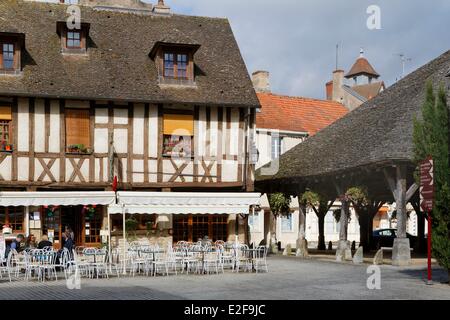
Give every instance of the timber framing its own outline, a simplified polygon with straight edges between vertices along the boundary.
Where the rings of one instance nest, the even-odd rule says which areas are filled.
[[[247,191],[252,190],[252,166],[247,161],[247,135],[254,125],[254,111],[247,120],[246,108],[237,108],[233,109],[220,107],[214,109],[197,106],[193,108],[194,122],[194,155],[182,162],[163,156],[163,115],[165,111],[178,113],[176,106],[166,110],[163,104],[158,105],[142,104],[141,126],[135,127],[136,112],[137,104],[131,103],[125,105],[110,101],[105,105],[96,101],[78,101],[62,99],[55,100],[34,98],[28,99],[21,98],[21,110],[27,110],[26,114],[21,115],[28,118],[27,139],[19,141],[19,136],[24,128],[19,122],[18,97],[12,97],[13,152],[0,152],[0,187],[25,186],[32,189],[41,188],[57,189],[87,187],[106,189],[111,187],[112,178],[110,172],[119,177],[119,187],[128,190],[149,188],[153,190],[172,188],[236,188]],[[84,109],[89,107],[89,140],[92,150],[85,153],[69,153],[66,147],[66,130],[65,111],[67,107]],[[99,141],[98,132],[105,132],[104,139],[105,146],[99,146],[102,151],[97,152]],[[232,161],[236,163],[235,171],[224,168],[223,161]],[[11,157],[10,174],[5,174],[2,168],[8,161]],[[126,132],[122,143],[114,138],[121,132]],[[43,115],[38,115],[36,107],[38,103],[43,106]],[[142,143],[142,150],[136,151],[135,141]],[[156,110],[157,118],[152,120],[150,110]],[[36,141],[40,129],[42,133],[43,141]],[[151,152],[152,144],[156,144],[157,154]],[[234,143],[238,154],[230,154]],[[136,139],[135,130],[143,134]],[[232,113],[238,115],[238,119],[232,120]],[[213,121],[218,134],[213,134]],[[202,144],[203,155],[200,155],[200,144]],[[109,145],[113,146],[112,155],[109,151]],[[157,128],[151,126],[154,120],[157,124]],[[28,170],[22,170],[25,162]],[[40,116],[44,125],[40,127]],[[24,171],[28,176],[23,180]],[[205,136],[205,141],[201,141],[201,136]],[[141,163],[140,167],[135,167],[136,163]],[[232,130],[232,121],[236,121]],[[153,129],[157,134],[151,135]],[[203,111],[203,119],[199,116]],[[127,118],[119,118],[120,114]],[[38,149],[42,142],[43,148]],[[223,179],[224,173],[228,179]]]

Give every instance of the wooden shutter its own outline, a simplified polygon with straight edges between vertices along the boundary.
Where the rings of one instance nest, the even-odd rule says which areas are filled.
[[[91,148],[90,143],[90,115],[88,109],[65,109],[66,131],[66,146],[83,144],[85,148]]]
[[[164,114],[164,135],[181,135],[188,136],[186,135],[193,136],[194,134],[194,120],[193,115],[173,114]]]

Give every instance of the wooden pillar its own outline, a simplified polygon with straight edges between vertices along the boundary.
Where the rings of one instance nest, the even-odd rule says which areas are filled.
[[[406,236],[406,230],[407,216],[406,205],[408,202],[417,191],[419,186],[414,183],[408,190],[407,187],[407,166],[402,164],[395,166],[395,175],[390,174],[385,168],[384,173],[396,203],[397,219],[397,236],[394,240],[392,255],[392,265],[401,266],[409,265],[411,258],[410,245],[409,240]]]
[[[407,220],[406,203],[407,205],[406,198],[406,166],[396,166],[396,191],[397,195],[396,200],[397,222],[397,238],[406,238],[406,224]]]
[[[348,219],[350,214],[349,209],[349,202],[344,195],[341,199],[341,210],[340,223],[340,227],[339,240],[342,241],[347,241],[348,237]]]

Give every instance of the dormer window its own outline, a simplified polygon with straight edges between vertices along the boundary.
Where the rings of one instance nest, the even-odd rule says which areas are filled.
[[[20,34],[8,34],[0,33],[0,73],[13,74],[20,72],[21,68],[21,49],[24,43],[24,36]]]
[[[3,43],[2,48],[2,68],[6,70],[10,70],[14,68],[14,44],[12,43]]]
[[[150,53],[150,57],[155,61],[158,72],[158,80],[161,85],[184,85],[191,86],[195,85],[194,60],[194,55],[200,46],[191,44],[176,44],[157,42]]]
[[[87,41],[89,30],[89,24],[82,23],[80,29],[71,29],[68,27],[66,22],[58,22],[57,27],[58,34],[60,35],[61,41],[61,52],[68,54],[85,54],[87,51]]]
[[[81,31],[68,31],[67,34],[67,40],[66,47],[69,49],[77,49],[81,48]]]
[[[188,73],[189,61],[188,54],[182,53],[164,53],[164,77],[167,78],[179,79],[183,79],[188,80]]]

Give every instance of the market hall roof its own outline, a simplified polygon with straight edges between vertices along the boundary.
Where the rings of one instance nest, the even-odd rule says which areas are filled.
[[[8,95],[82,99],[115,100],[155,103],[179,103],[207,105],[258,107],[259,103],[230,25],[227,19],[176,15],[165,16],[137,14],[118,11],[101,10],[85,6],[81,7],[82,22],[90,25],[87,55],[66,55],[61,53],[61,44],[56,29],[57,22],[67,20],[66,5],[35,2],[26,2],[19,0],[1,0],[0,5],[0,32],[25,34],[25,47],[21,75],[13,76],[0,76],[0,95]],[[194,57],[196,77],[194,86],[160,86],[158,82],[158,74],[156,65],[149,55],[156,42],[200,45]]]
[[[286,96],[269,93],[256,93],[261,104],[262,110],[256,114],[256,124],[257,128],[284,130],[289,131],[305,132],[312,136],[322,129],[329,125],[346,114],[349,110],[338,102],[308,98]]]
[[[436,88],[445,83],[447,71],[450,66],[450,50],[439,57],[420,68],[323,130],[282,155],[279,160],[279,171],[274,175],[261,175],[261,168],[257,172],[256,186],[281,185],[285,183],[319,177],[335,175],[342,173],[372,166],[381,166],[396,163],[408,163],[412,165],[413,153],[413,117],[419,115],[424,100],[426,83],[430,80]]]

